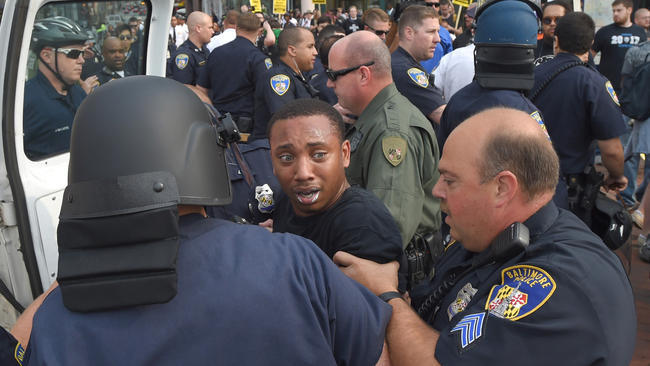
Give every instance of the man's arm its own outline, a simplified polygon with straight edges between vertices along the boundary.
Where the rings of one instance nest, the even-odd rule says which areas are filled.
[[[425,323],[420,318],[402,298],[395,298],[388,301],[393,310],[387,329],[386,336],[391,363],[396,366],[419,365],[439,365],[435,358],[435,349],[439,334]],[[399,267],[396,261],[385,264],[378,264],[374,262],[356,257],[346,252],[337,252],[333,260],[346,275],[365,286],[376,295],[391,291],[396,291],[397,285],[397,271]]]
[[[443,113],[446,106],[446,104],[440,106],[433,111],[429,114],[428,119],[434,122],[439,125],[440,123],[441,118],[442,114]]]
[[[624,160],[623,149],[619,137],[614,137],[614,138],[603,140],[598,140],[598,144],[601,154],[603,164],[608,171],[608,175],[605,182],[605,186],[609,189],[611,189],[619,191],[624,189],[627,184],[627,179],[623,174]]]
[[[276,39],[275,35],[273,31],[268,22],[269,21],[264,21],[263,26],[264,29],[266,33],[266,35],[264,39],[264,46],[269,47],[275,45]]]

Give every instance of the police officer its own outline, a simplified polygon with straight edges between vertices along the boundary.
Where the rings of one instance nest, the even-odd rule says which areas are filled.
[[[555,200],[558,205],[569,208],[566,193],[568,177],[570,185],[585,185],[583,174],[586,167],[593,164],[595,148],[593,143],[595,139],[601,151],[602,161],[609,173],[605,182],[606,188],[620,190],[626,187],[627,180],[623,174],[623,149],[619,138],[626,130],[613,86],[604,76],[587,64],[589,49],[593,41],[595,25],[592,19],[585,13],[577,12],[568,14],[561,18],[555,30],[555,45],[556,57],[535,68],[535,84],[530,94],[531,99],[544,115],[547,128],[560,159],[562,177]],[[579,205],[577,201],[570,208],[577,211]],[[572,194],[581,191],[570,186]],[[573,202],[578,197],[570,197]]]
[[[436,128],[440,122],[440,118],[445,108],[445,104],[441,92],[434,84],[432,76],[423,69],[419,62],[431,59],[435,49],[440,40],[439,33],[440,27],[437,13],[433,8],[420,5],[412,5],[404,10],[399,19],[399,46],[391,55],[393,79],[398,90],[430,120]]]
[[[498,106],[507,106],[526,112],[543,126],[541,115],[534,104],[523,94],[532,88],[534,81],[534,50],[537,43],[537,36],[541,11],[537,5],[527,0],[499,0],[490,2],[479,8],[476,14],[475,50],[475,79],[468,85],[453,95],[449,100],[441,119],[440,128],[436,133],[441,147],[452,130],[467,118],[487,108]]]
[[[373,33],[366,31],[358,31],[339,40],[332,47],[329,54],[328,86],[337,94],[339,112],[359,116],[349,128],[345,136],[351,143],[350,166],[345,170],[350,184],[360,186],[374,193],[387,207],[398,225],[407,259],[411,285],[423,279],[429,272],[435,252],[443,249],[431,239],[432,234],[439,231],[441,219],[439,201],[432,196],[431,191],[439,176],[437,168],[439,153],[434,131],[430,123],[415,106],[399,93],[392,80],[390,53],[382,40]],[[406,273],[406,263],[402,270]]]
[[[104,84],[112,80],[128,76],[131,74],[124,69],[125,61],[125,54],[120,40],[116,37],[111,37],[105,38],[102,48],[102,53],[104,66],[97,75],[99,85]]]
[[[169,365],[211,363],[253,365],[321,364],[326,365],[374,365],[382,352],[384,329],[391,311],[388,306],[357,283],[349,279],[309,240],[288,234],[272,234],[263,228],[205,218],[204,206],[227,204],[231,199],[223,152],[206,108],[191,90],[168,79],[149,76],[135,76],[113,81],[93,92],[80,108],[75,120],[68,181],[58,229],[59,256],[58,287],[49,294],[36,314],[29,344],[30,364],[79,365],[152,364]]]
[[[23,124],[25,154],[32,160],[63,152],[68,150],[72,123],[76,110],[93,86],[96,86],[96,77],[92,76],[84,82],[80,80],[84,60],[83,55],[87,36],[64,28],[53,27],[45,23],[35,23],[32,44],[32,48],[38,59],[38,70],[36,76],[26,82]]]
[[[266,138],[267,134],[266,128],[272,114],[289,101],[301,98],[318,98],[318,92],[307,81],[303,73],[313,69],[317,53],[315,47],[313,34],[305,28],[299,27],[288,27],[281,32],[278,38],[278,58],[273,65],[258,82],[255,92],[255,124],[251,138],[255,139]]]
[[[172,57],[172,78],[184,84],[195,85],[200,78],[205,69],[209,52],[205,45],[209,42],[213,34],[212,23],[211,17],[207,14],[199,11],[195,11],[190,14],[187,21],[187,25],[189,29],[189,36],[187,40],[180,45]]]
[[[435,275],[424,296],[413,298],[418,314],[396,292],[397,264],[391,263],[382,265],[340,252],[333,257],[345,273],[358,280],[392,305],[393,311],[386,338],[390,349],[391,363],[396,366],[433,364],[454,365],[498,365],[522,363],[529,365],[569,364],[574,365],[628,365],[634,352],[636,320],[632,289],[620,260],[570,212],[556,207],[552,201],[559,170],[558,159],[547,136],[525,112],[511,109],[495,108],[480,113],[458,126],[448,138],[440,162],[441,176],[433,191],[440,200],[455,242],[450,242],[436,268]]]
[[[231,113],[241,132],[251,132],[253,125],[255,86],[257,81],[262,78],[264,72],[272,66],[271,59],[267,57],[256,47],[254,43],[262,27],[260,21],[256,15],[249,12],[239,16],[237,27],[237,36],[235,40],[217,48],[209,55],[206,71],[198,81],[197,87],[208,95],[214,106],[221,113]]]

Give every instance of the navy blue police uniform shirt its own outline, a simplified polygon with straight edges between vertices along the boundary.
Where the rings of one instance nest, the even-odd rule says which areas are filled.
[[[620,261],[614,253],[573,214],[557,207],[551,201],[524,223],[530,231],[530,244],[525,252],[510,259],[481,267],[460,278],[441,300],[439,310],[426,321],[441,333],[435,351],[435,358],[443,365],[491,365],[520,363],[528,365],[628,365],[634,352],[636,332],[636,319],[632,289]],[[428,291],[436,289],[449,273],[458,268],[467,268],[476,255],[464,249],[461,243],[451,242],[436,267],[436,274]]]
[[[240,117],[252,118],[254,110],[254,97],[256,83],[272,65],[271,59],[261,52],[254,44],[244,37],[238,36],[233,41],[214,49],[208,58],[206,70],[198,80],[196,84],[210,90],[209,95],[213,105],[222,114],[228,112],[236,119]]]
[[[573,174],[582,173],[586,166],[593,163],[595,148],[592,140],[606,140],[620,136],[625,133],[626,128],[612,83],[597,71],[589,66],[579,65],[561,72],[539,93],[534,102],[543,113],[548,132],[560,159],[561,170],[563,174]],[[560,68],[580,60],[577,56],[562,51],[552,59],[538,66],[535,70],[535,84],[533,91]]]
[[[284,105],[292,100],[313,97],[308,88],[306,79],[292,70],[288,65],[278,59],[257,83],[255,91],[255,113],[254,118],[255,122],[251,139],[256,139],[267,138],[267,125],[272,115]]]
[[[421,65],[406,51],[399,46],[391,55],[391,62],[392,76],[395,84],[399,92],[403,95],[427,117],[435,110],[445,103],[441,91],[435,87],[433,80],[433,76],[424,71]],[[434,123],[434,129],[438,125]]]
[[[43,74],[39,71],[36,76],[26,82],[25,89],[24,118],[23,116],[24,147],[26,155],[31,159],[33,159],[67,151],[69,147],[72,124],[76,111],[87,94],[79,85],[75,84],[69,88],[66,95],[59,94]]]
[[[331,259],[337,251],[345,251],[356,256],[380,263],[385,263],[400,259],[402,252],[402,242],[399,229],[391,214],[383,203],[372,193],[360,187],[349,187],[331,207],[324,211],[311,216],[303,217],[296,215],[289,199],[285,194],[281,192],[273,218],[273,231],[292,233],[309,239],[319,246]]]
[[[182,44],[178,48],[172,57],[172,78],[175,80],[184,84],[196,85],[197,81],[201,79],[201,74],[205,72],[207,63],[207,60],[210,53],[206,46],[199,48],[188,39]]]
[[[529,114],[544,128],[544,123],[541,115],[536,106],[520,92],[511,90],[501,90],[482,88],[475,79],[469,84],[461,89],[451,97],[442,115],[440,123],[440,127],[436,133],[441,151],[447,138],[453,129],[468,118],[486,109],[497,107],[507,107],[523,111]]]
[[[273,234],[261,227],[236,224],[192,214],[180,218],[180,243],[177,262],[178,294],[167,303],[90,313],[74,313],[64,308],[60,288],[55,289],[45,300],[35,316],[29,345],[30,363],[54,365],[188,365],[197,364],[244,365],[375,365],[382,351],[385,332],[392,308],[356,282],[346,277],[321,250],[308,240],[291,234]]]
[[[243,144],[238,144],[243,160],[247,165],[252,176],[252,186],[246,181],[245,173],[234,153],[231,145],[226,151],[226,161],[231,184],[232,198],[231,204],[223,206],[213,206],[205,208],[210,217],[232,220],[236,215],[250,222],[256,224],[271,217],[271,213],[277,209],[275,204],[277,195],[281,192],[281,188],[274,174],[270,154],[270,147],[268,139],[259,139]],[[274,202],[273,207],[260,207],[260,203],[255,199],[255,188],[267,183],[273,192]]]

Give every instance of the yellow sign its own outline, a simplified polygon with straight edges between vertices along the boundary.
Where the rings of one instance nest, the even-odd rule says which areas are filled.
[[[472,2],[472,0],[452,0],[453,4],[465,7],[469,7],[469,6]]]
[[[327,0],[312,0],[312,3],[316,5],[325,5],[327,4]]]
[[[287,4],[286,0],[273,0],[273,13],[276,14],[284,14],[287,10]]]
[[[261,0],[250,0],[250,5],[252,9],[256,12],[261,12],[262,10]]]

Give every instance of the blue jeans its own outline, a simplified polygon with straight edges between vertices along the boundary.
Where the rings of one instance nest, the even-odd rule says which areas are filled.
[[[650,178],[650,155],[645,159],[644,170],[644,177],[642,182],[637,189],[636,184],[640,156],[636,153],[626,161],[624,165],[624,174],[628,181],[627,188],[620,193],[627,205],[633,205],[636,201],[640,201]]]

